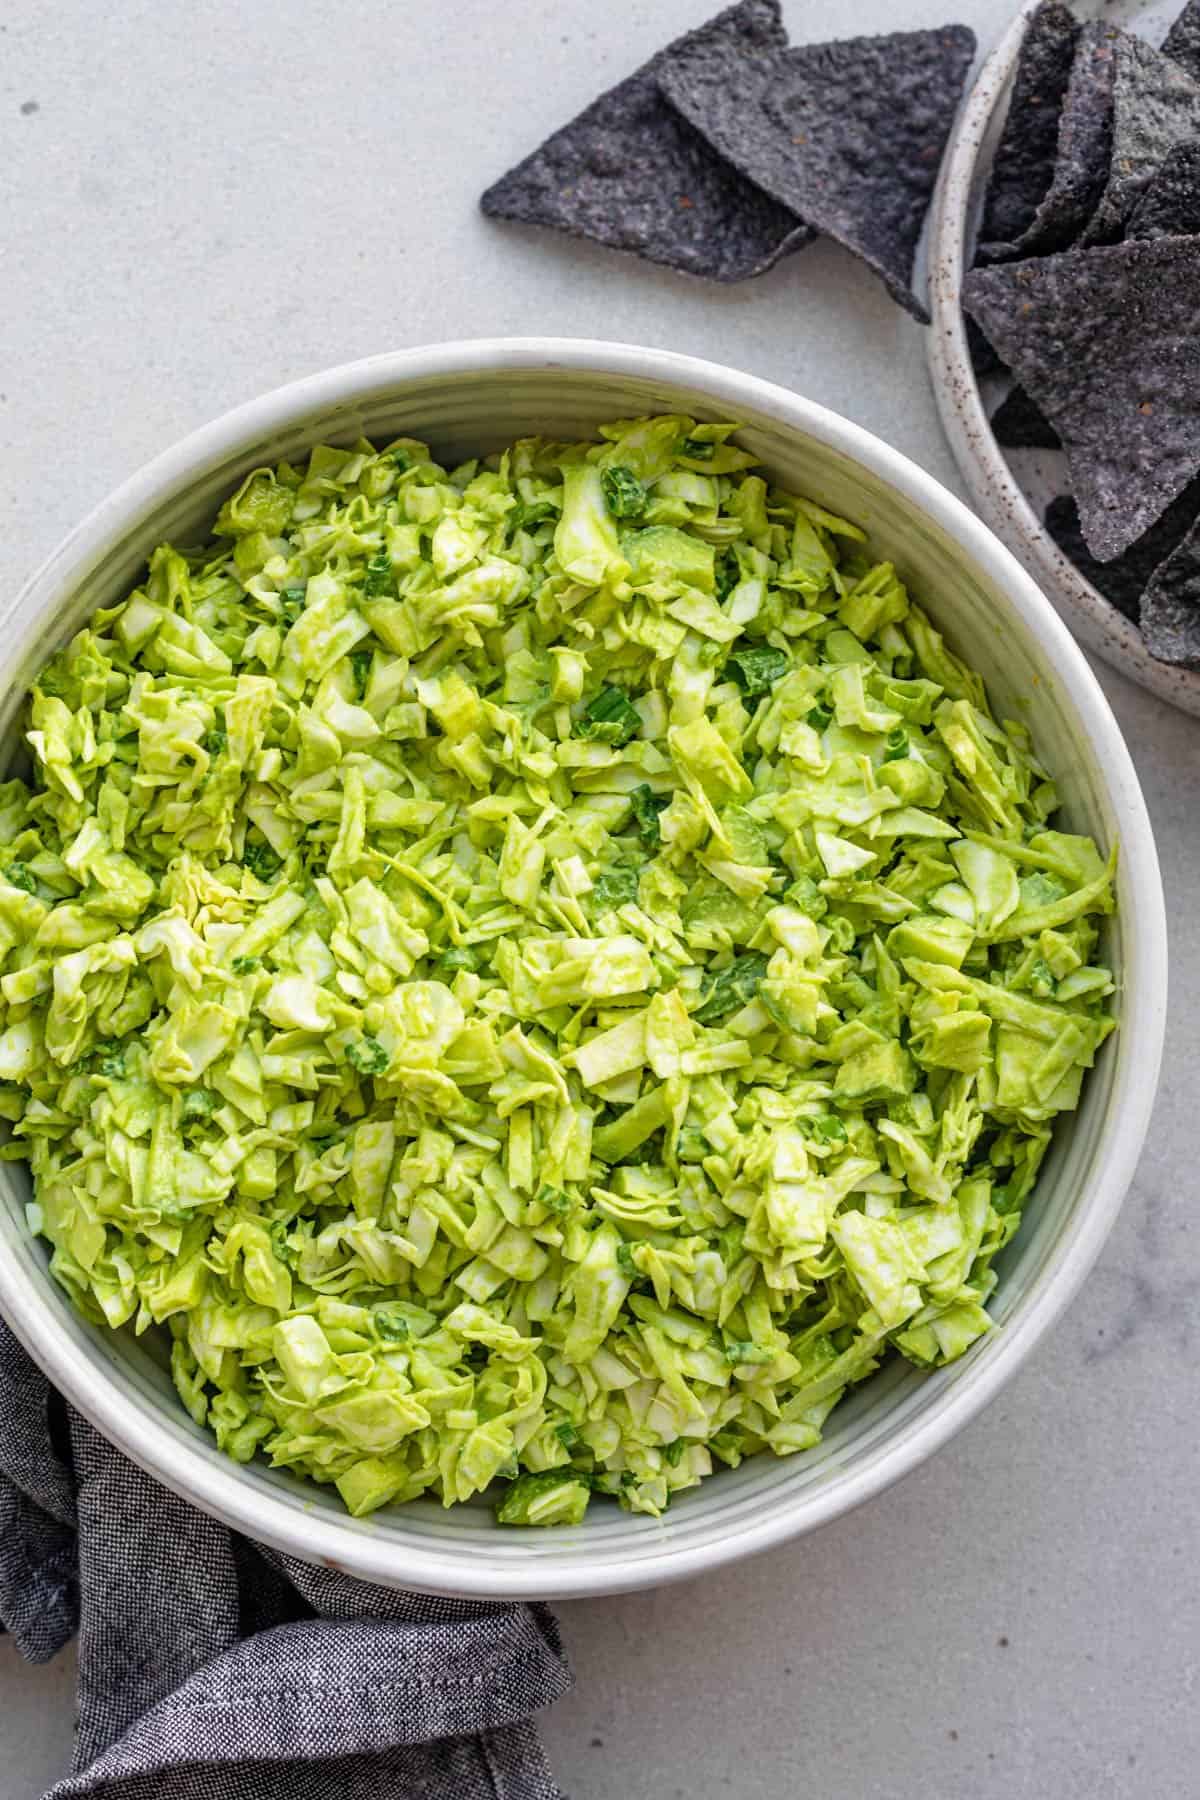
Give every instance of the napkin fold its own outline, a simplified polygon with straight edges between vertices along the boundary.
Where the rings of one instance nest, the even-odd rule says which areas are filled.
[[[254,1544],[189,1507],[126,1460],[61,1400],[0,1321],[0,1622],[29,1661],[46,1661],[79,1632],[77,1731],[73,1769],[46,1799],[158,1800],[166,1789],[177,1800],[562,1800],[530,1716],[569,1689],[571,1676],[553,1616],[544,1606],[477,1603],[382,1589]]]

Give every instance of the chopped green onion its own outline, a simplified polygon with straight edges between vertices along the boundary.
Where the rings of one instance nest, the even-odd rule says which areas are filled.
[[[641,718],[622,688],[610,685],[602,689],[589,703],[580,719],[576,722],[575,733],[578,737],[619,746],[629,741],[641,729]]]

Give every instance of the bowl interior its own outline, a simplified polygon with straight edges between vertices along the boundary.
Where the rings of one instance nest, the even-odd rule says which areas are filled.
[[[450,462],[530,433],[572,438],[613,417],[665,409],[744,420],[742,438],[776,479],[863,524],[957,648],[985,675],[996,711],[1032,726],[1042,757],[1060,781],[1066,825],[1108,844],[1145,814],[1119,738],[1105,768],[1089,708],[1105,706],[1060,627],[985,533],[959,515],[992,550],[978,555],[913,495],[926,478],[870,440],[875,468],[845,448],[853,429],[784,395],[731,375],[657,377],[529,358],[512,366],[398,375],[395,364],[360,365],[353,391],[281,400],[265,422],[261,405],[162,459],[71,539],[5,620],[11,695],[4,718],[11,750],[19,701],[39,660],[89,614],[133,584],[149,550],[163,538],[195,539],[245,470],[323,441],[416,434]],[[111,1438],[173,1486],[260,1538],[398,1585],[489,1594],[600,1592],[648,1584],[760,1545],[764,1519],[778,1537],[830,1516],[901,1472],[896,1443],[940,1440],[990,1392],[989,1359],[1004,1358],[1004,1330],[946,1371],[924,1376],[896,1361],[836,1410],[821,1448],[787,1460],[759,1457],[681,1496],[660,1523],[596,1504],[582,1528],[538,1533],[498,1529],[485,1506],[444,1509],[423,1501],[358,1522],[345,1517],[336,1495],[267,1467],[229,1465],[185,1415],[151,1346],[84,1324],[47,1274],[44,1247],[29,1236],[23,1213],[29,1183],[23,1167],[0,1163],[0,1302],[35,1354]],[[1124,1098],[1157,1058],[1153,1026],[1119,1032],[1104,1048],[1075,1115],[1063,1122],[1021,1233],[1006,1254],[992,1311],[1007,1334],[1044,1303],[1048,1277],[1063,1279],[1081,1223],[1112,1156]],[[1139,906],[1153,938],[1157,873],[1146,827],[1149,860],[1139,895],[1123,862],[1121,907],[1108,935],[1122,1010]],[[1082,1265],[1091,1260],[1121,1194],[1100,1204],[1104,1217]],[[1045,614],[1061,643],[1047,656]]]

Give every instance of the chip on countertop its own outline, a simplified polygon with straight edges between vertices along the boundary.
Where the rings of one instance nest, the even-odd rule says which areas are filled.
[[[678,56],[699,47],[726,68],[749,53],[787,44],[777,0],[742,0],[695,31],[673,42],[630,76],[606,92],[487,190],[480,201],[485,214],[519,223],[546,226],[703,277],[730,283],[760,274],[816,235],[791,212],[729,166],[662,97],[657,77]]]
[[[944,147],[975,51],[975,35],[964,26],[949,27],[798,47],[730,59],[720,46],[694,40],[662,63],[658,81],[672,104],[734,167],[823,234],[846,246],[881,276],[893,297],[919,320],[929,318],[912,285],[913,260]]]

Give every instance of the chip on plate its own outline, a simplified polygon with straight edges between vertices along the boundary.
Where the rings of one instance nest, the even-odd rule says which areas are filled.
[[[1167,663],[1200,666],[1200,523],[1197,523],[1167,559],[1156,569],[1143,595],[1141,611],[1141,628],[1148,648],[1153,656]]]
[[[694,39],[662,60],[658,81],[673,106],[736,168],[800,218],[853,251],[880,275],[895,299],[921,320],[929,315],[912,288],[912,263],[946,140],[975,49],[974,34],[964,26],[867,37],[730,58],[721,46]]]
[[[791,212],[729,166],[662,97],[657,77],[676,57],[700,46],[724,68],[745,56],[787,44],[777,0],[744,0],[672,44],[594,102],[486,191],[480,203],[486,215],[548,227],[614,247],[695,275],[731,283],[763,272],[816,235]]]
[[[1177,146],[1143,189],[1126,222],[1125,235],[1130,238],[1146,238],[1195,235],[1200,234],[1200,138]]]
[[[1112,146],[1106,187],[1083,236],[1084,243],[1102,243],[1117,240],[1128,215],[1171,151],[1200,137],[1200,84],[1177,62],[1140,39],[1122,34],[1113,45],[1114,64]]]
[[[975,269],[964,279],[962,303],[1063,440],[1084,537],[1093,556],[1103,563],[1121,554],[1155,521],[1200,470],[1200,333],[1196,330],[1200,271],[1200,238],[1165,238],[1068,251],[1058,256]]]
[[[1045,512],[1045,526],[1059,547],[1080,573],[1116,608],[1135,623],[1139,620],[1142,597],[1155,571],[1183,541],[1200,513],[1200,482],[1193,482],[1167,509],[1159,520],[1122,555],[1104,564],[1094,561],[1081,534],[1077,505],[1070,495],[1060,495],[1051,501]]]
[[[1200,0],[1189,0],[1169,30],[1163,45],[1164,52],[1176,60],[1196,78],[1200,80]]]
[[[1081,29],[1071,12],[1056,0],[1043,0],[1031,17],[1020,50],[1008,113],[992,164],[979,235],[978,261],[1004,260],[1033,221],[1039,205],[1048,192],[1054,175],[1060,119]]]
[[[1089,222],[1106,188],[1111,152],[1115,44],[1121,35],[1115,28],[1092,23],[1081,30],[1061,111],[1051,184],[1030,223],[1020,237],[1002,249],[1006,259],[1024,258],[1065,249],[1077,241]],[[1001,260],[999,246],[989,246],[989,261]]]

